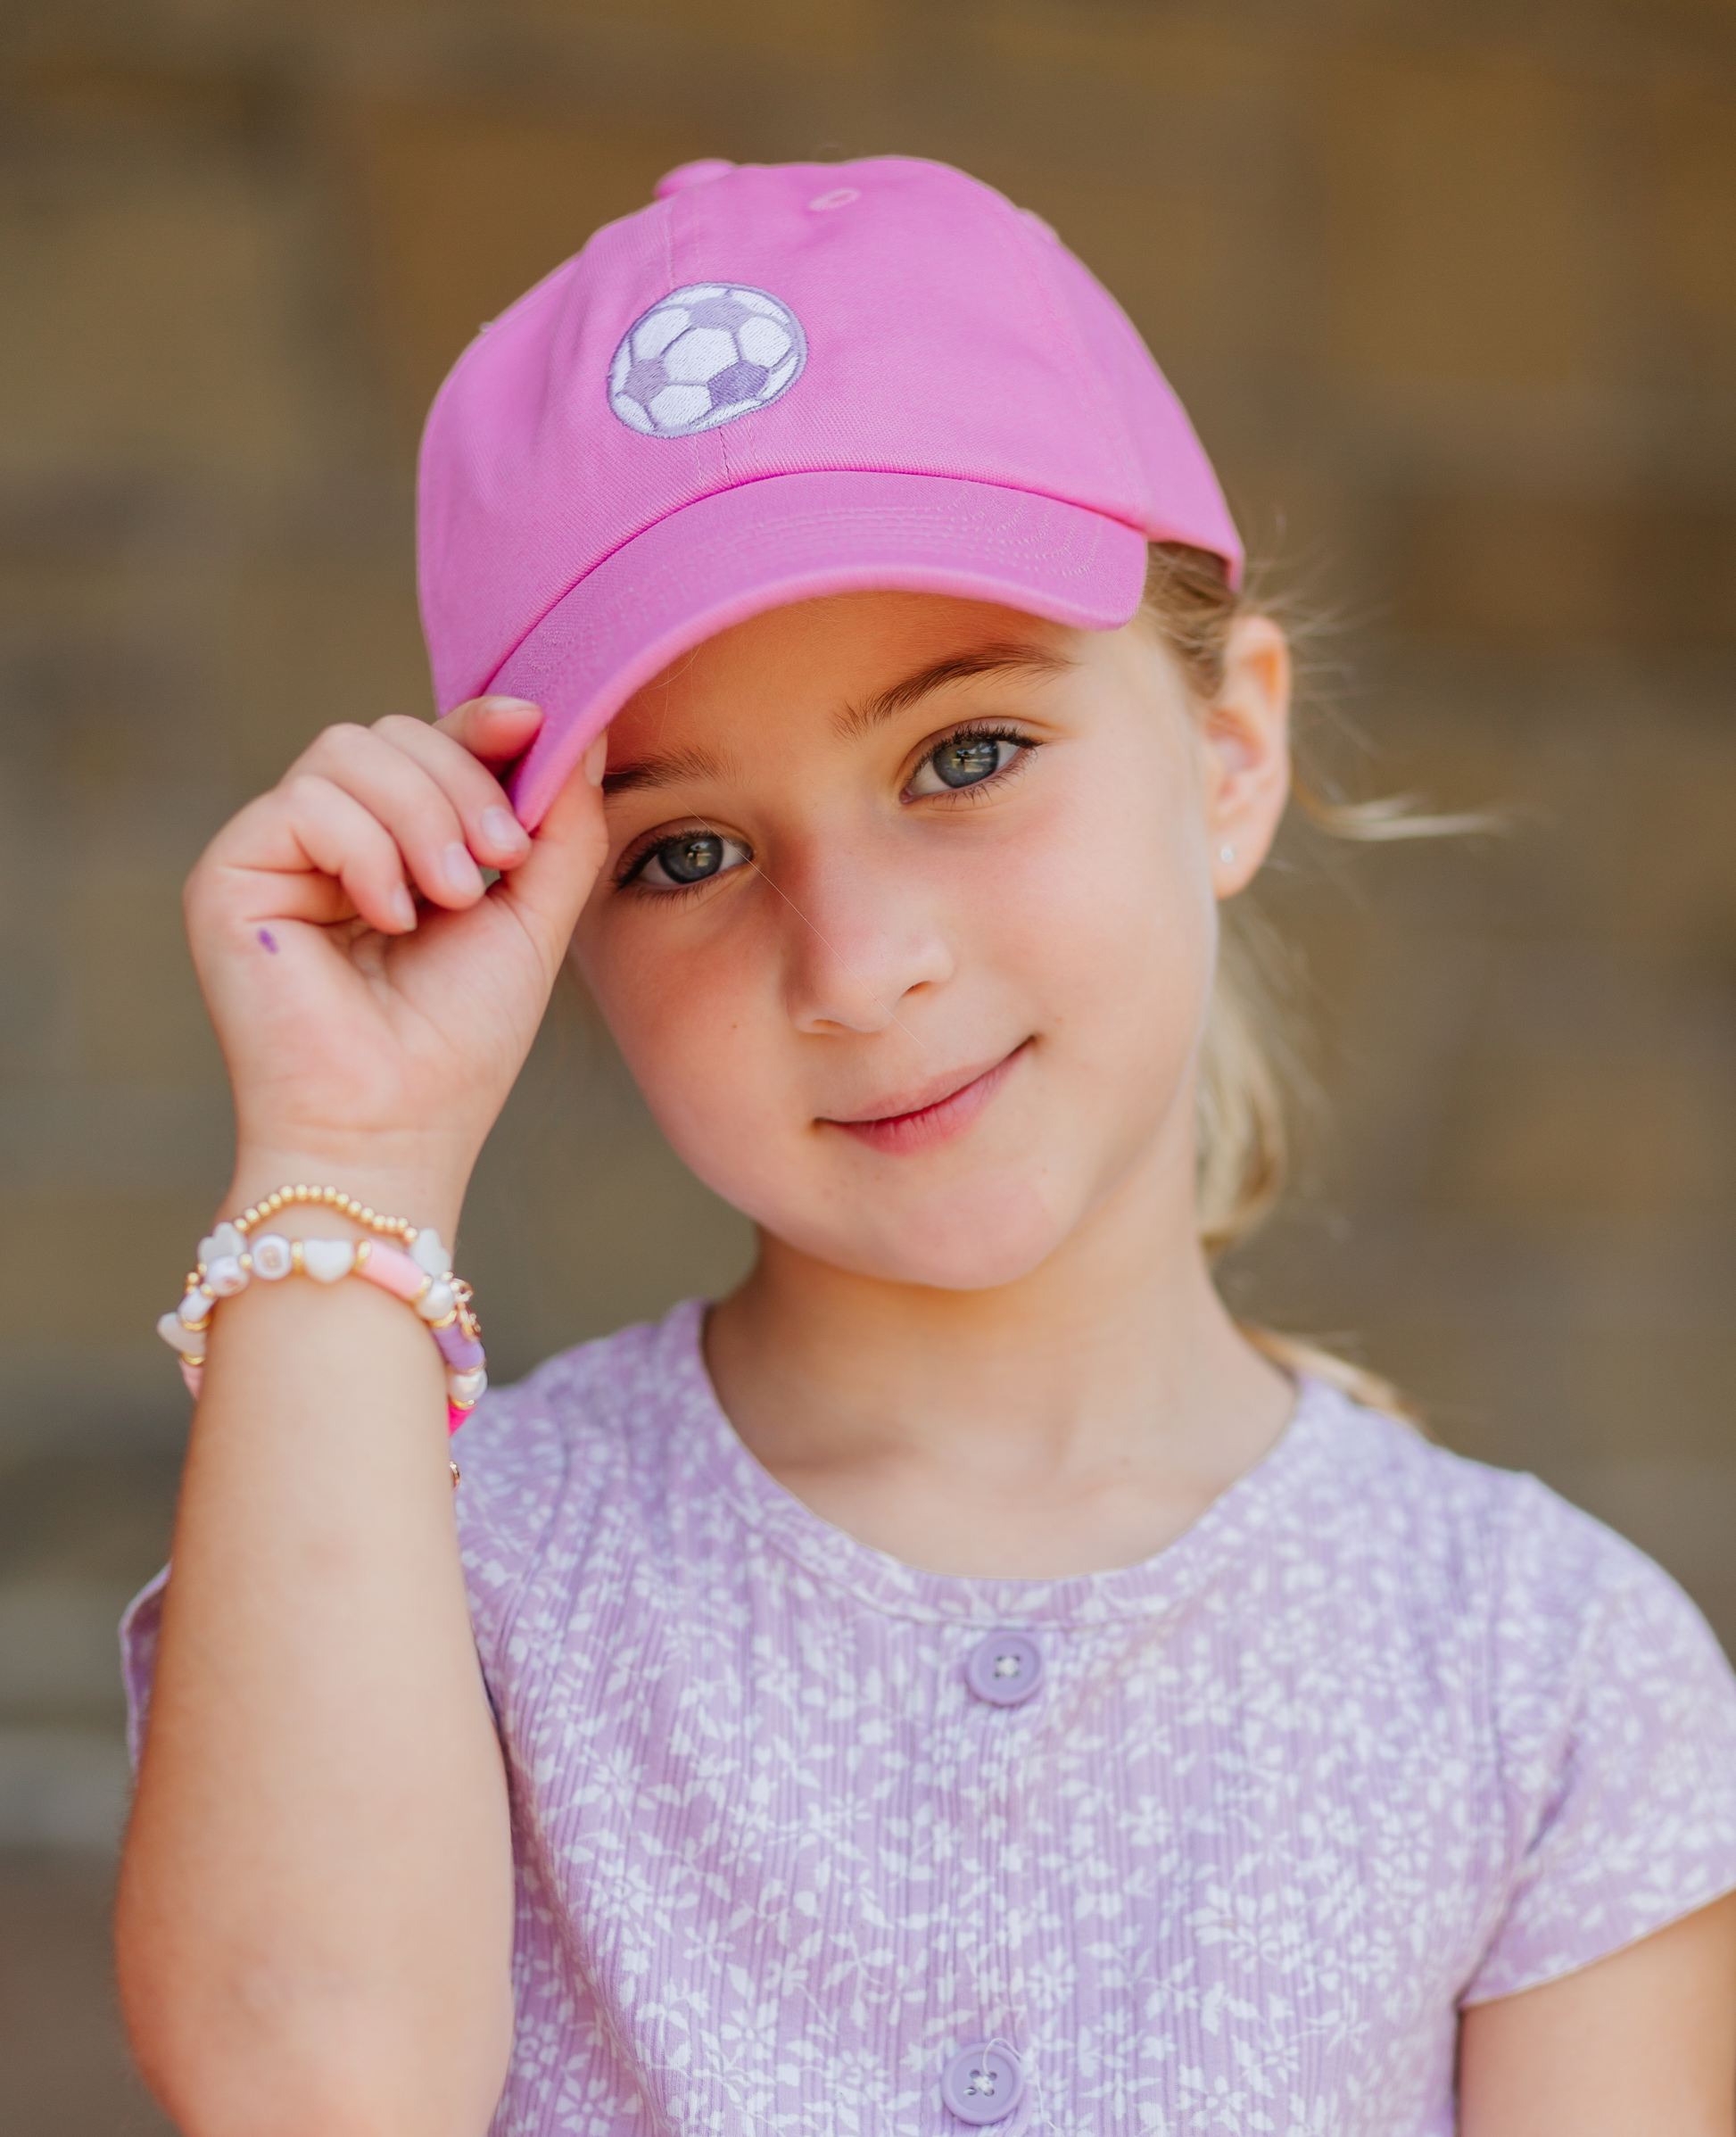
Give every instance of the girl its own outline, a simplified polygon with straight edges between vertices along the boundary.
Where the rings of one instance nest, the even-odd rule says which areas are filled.
[[[1265,1083],[1216,959],[1217,910],[1260,869],[1287,798],[1285,642],[1240,595],[1237,539],[1187,421],[1122,315],[1044,227],[955,171],[887,159],[842,168],[690,166],[500,319],[458,365],[429,421],[420,498],[424,609],[442,719],[334,727],[213,841],[187,890],[193,949],[235,1081],[237,1171],[169,1336],[201,1382],[173,1561],[127,1628],[142,1759],[119,1910],[122,1993],[146,2075],[191,2137],[501,2137],[1115,2132],[1731,2137],[1735,2065],[1736,1687],[1694,1611],[1655,1567],[1531,1480],[1459,1462],[1230,1321],[1206,1258],[1271,1186]],[[738,1293],[556,1359],[465,1426],[455,1525],[442,1429],[480,1391],[480,1346],[449,1255],[469,1172],[570,948],[674,1147],[758,1226],[758,1262]]]

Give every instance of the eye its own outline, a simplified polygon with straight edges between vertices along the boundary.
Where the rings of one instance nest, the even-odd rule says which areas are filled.
[[[913,776],[906,791],[910,795],[938,794],[979,785],[1007,769],[1031,745],[1013,733],[964,730],[952,735],[928,754]]]
[[[630,870],[626,880],[644,888],[665,891],[688,889],[702,883],[743,865],[752,857],[749,850],[743,843],[714,831],[695,828],[654,844]]]

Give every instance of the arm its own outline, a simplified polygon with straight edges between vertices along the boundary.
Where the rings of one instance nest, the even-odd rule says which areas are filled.
[[[447,1470],[443,1379],[434,1345],[409,1311],[365,1282],[255,1284],[216,1312],[182,1490],[149,1729],[123,1864],[117,1921],[120,1988],[134,2045],[147,2078],[187,2137],[480,2137],[502,2084],[510,2042],[511,1865],[504,1774],[470,1634]],[[433,729],[410,720],[327,732],[286,781],[220,832],[188,885],[189,934],[236,1090],[239,1158],[226,1214],[285,1181],[329,1182],[451,1238],[471,1164],[526,1051],[602,849],[597,791],[575,779],[531,845],[493,810],[505,799],[484,765],[522,750],[537,718],[482,701]],[[324,1209],[286,1211],[278,1230],[317,1238],[351,1229]],[[509,871],[487,894],[452,845]],[[416,915],[405,878],[430,902]]]
[[[1459,2130],[1468,2137],[1726,2137],[1736,2132],[1736,1894],[1732,1894],[1596,1963],[1557,1980],[1470,2008],[1460,2021]]]

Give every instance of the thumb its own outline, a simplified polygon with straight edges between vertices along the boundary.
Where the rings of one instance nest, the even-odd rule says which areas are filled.
[[[579,917],[608,852],[600,782],[606,756],[606,740],[599,735],[570,774],[533,832],[529,856],[499,882],[495,893],[515,912],[540,948],[551,973],[564,957]]]

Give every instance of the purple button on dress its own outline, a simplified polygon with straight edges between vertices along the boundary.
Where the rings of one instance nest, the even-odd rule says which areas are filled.
[[[947,2066],[941,2079],[942,2101],[955,2117],[970,2125],[980,2126],[1000,2123],[1013,2114],[1024,2090],[1020,2058],[1001,2042],[978,2042],[959,2051]]]
[[[1013,1631],[996,1631],[974,1648],[965,1661],[965,1677],[975,1696],[996,1706],[1009,1707],[1021,1703],[1034,1694],[1041,1682],[1044,1668],[1041,1652],[1029,1636]]]

